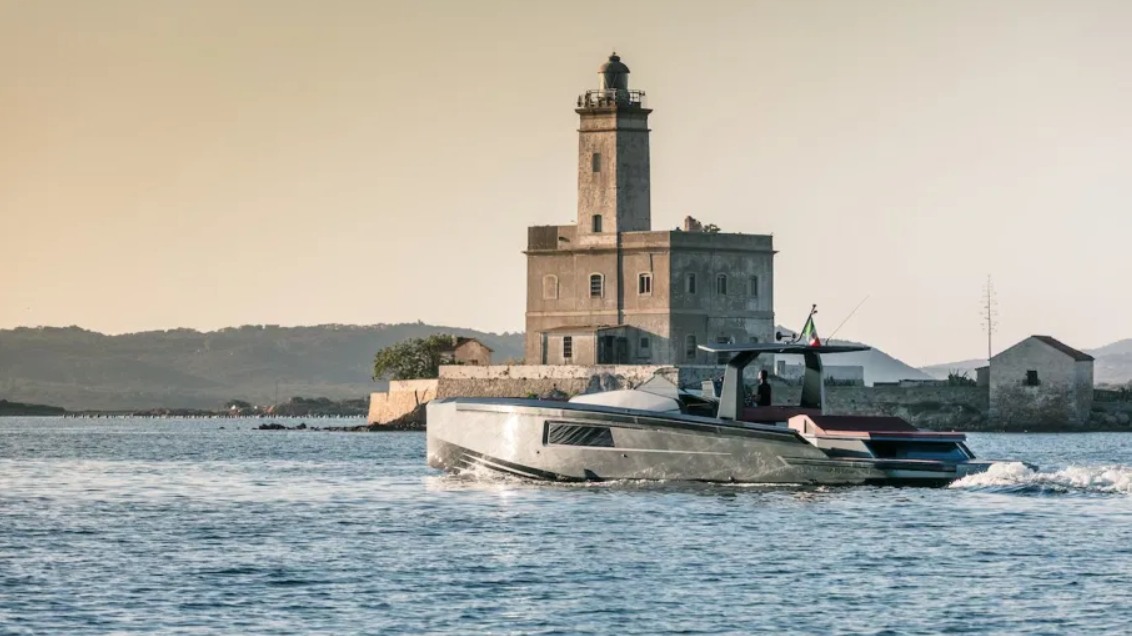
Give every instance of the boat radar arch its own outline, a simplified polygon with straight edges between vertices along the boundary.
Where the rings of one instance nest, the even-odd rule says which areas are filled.
[[[870,347],[827,345],[811,346],[799,343],[751,343],[747,344],[709,344],[699,345],[699,349],[712,353],[734,353],[725,370],[717,417],[721,419],[738,420],[744,406],[743,371],[762,354],[795,354],[803,356],[805,366],[800,407],[821,410],[824,404],[824,392],[823,369],[820,354],[831,354],[867,351]]]

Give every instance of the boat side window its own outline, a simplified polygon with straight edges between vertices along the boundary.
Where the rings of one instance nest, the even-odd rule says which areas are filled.
[[[967,455],[957,442],[922,442],[874,440],[865,443],[877,458],[892,459],[917,459],[962,461],[968,459]]]
[[[610,448],[615,447],[611,429],[606,426],[599,426],[547,421],[545,425],[543,441],[544,445],[555,445],[601,447]]]

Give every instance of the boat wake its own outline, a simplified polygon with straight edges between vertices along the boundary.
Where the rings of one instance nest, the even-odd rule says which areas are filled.
[[[1072,466],[1051,472],[1033,471],[1021,463],[1005,462],[992,465],[986,472],[965,477],[952,483],[950,488],[1006,493],[1048,495],[1093,495],[1132,494],[1132,467],[1117,465],[1089,466]]]

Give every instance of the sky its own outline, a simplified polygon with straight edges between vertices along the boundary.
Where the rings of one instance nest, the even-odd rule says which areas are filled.
[[[675,228],[689,214],[728,231],[775,234],[776,321],[799,329],[811,303],[819,304],[818,329],[828,335],[864,298],[868,299],[838,333],[919,365],[986,356],[980,308],[988,275],[998,295],[995,352],[1030,334],[1047,334],[1084,349],[1132,336],[1132,178],[1132,2],[1115,1],[971,0],[626,1],[100,0],[0,0],[0,326],[75,325],[108,333],[188,327],[206,330],[241,324],[387,323],[416,320],[499,332],[523,330],[526,226],[573,223],[576,212],[577,93],[597,86],[597,68],[614,49],[630,67],[630,87],[646,91],[650,105],[653,229]]]

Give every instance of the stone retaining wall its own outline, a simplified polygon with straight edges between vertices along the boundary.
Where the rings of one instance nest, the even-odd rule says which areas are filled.
[[[427,402],[437,397],[438,380],[432,379],[420,380],[390,381],[388,392],[379,392],[371,393],[367,421],[372,424],[385,424],[396,420],[412,412],[419,405]]]
[[[389,393],[374,393],[371,397],[369,422],[386,424],[412,412],[418,405],[437,397],[544,397],[556,394],[569,396],[639,386],[658,373],[685,387],[698,386],[702,380],[721,376],[722,368],[717,366],[675,367],[635,365],[575,366],[556,365],[442,366],[439,379],[391,382]],[[900,417],[925,430],[1003,430],[1003,425],[988,418],[989,392],[987,387],[921,386],[899,387],[826,386],[826,412],[837,415],[867,415]],[[1092,419],[1083,426],[1059,425],[1056,430],[1110,429],[1132,426],[1132,403],[1112,403],[1096,402]],[[774,383],[774,403],[783,405],[798,404],[800,387]],[[1032,422],[1026,429],[1040,430],[1040,426]]]
[[[827,386],[825,390],[826,412],[835,415],[888,416],[901,417],[915,426],[927,430],[988,430],[990,426],[987,419],[988,391],[987,387],[960,387],[942,386],[894,387]],[[775,387],[774,403],[797,404],[800,399],[800,387]]]

